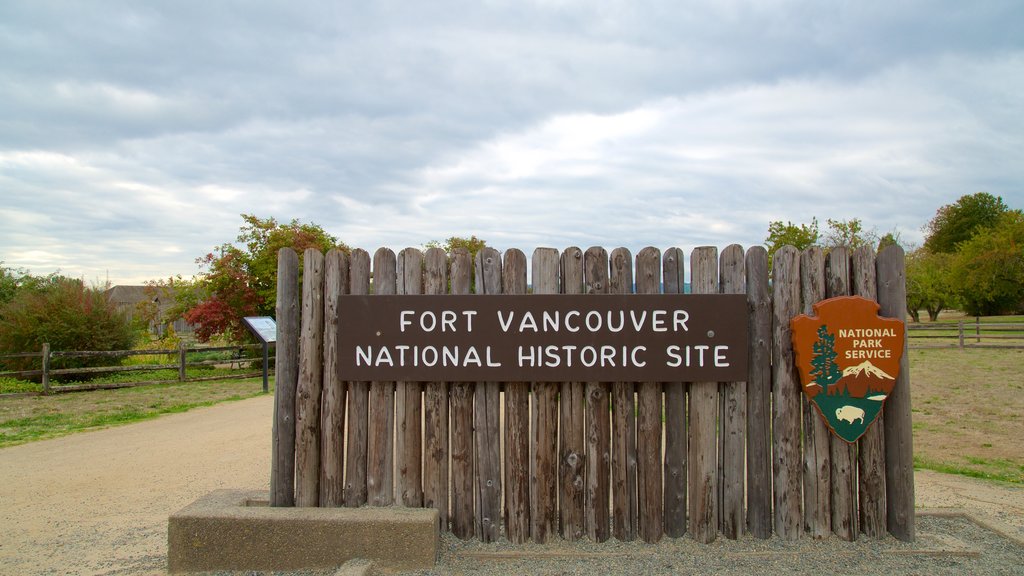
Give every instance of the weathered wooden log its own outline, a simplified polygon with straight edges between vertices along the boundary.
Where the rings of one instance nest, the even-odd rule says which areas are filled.
[[[423,479],[424,507],[438,509],[439,528],[444,531],[448,531],[449,513],[449,425],[448,384],[444,382],[428,382],[425,386],[424,396]],[[448,292],[448,257],[444,250],[437,248],[430,248],[425,255],[424,293],[433,295],[444,294]]]
[[[586,535],[595,542],[605,542],[610,536],[610,512],[609,508],[610,486],[610,435],[609,384],[604,382],[586,382],[585,387],[585,422],[586,468]],[[584,253],[584,273],[585,291],[589,294],[607,294],[609,289],[609,271],[608,254],[603,247],[591,247]]]
[[[523,382],[508,382],[505,386],[505,522],[506,536],[510,542],[517,544],[526,542],[530,536],[530,393],[530,384]],[[524,253],[516,248],[505,251],[502,274],[502,291],[506,294],[527,294],[527,262]]]
[[[795,364],[791,335],[790,320],[800,312],[800,289],[799,252],[791,246],[784,246],[774,254],[772,266],[773,321],[772,344],[773,404],[772,402],[774,523],[776,535],[785,539],[795,539],[800,537],[802,530],[801,503],[801,461],[800,446],[801,432],[800,383]]]
[[[534,387],[534,399],[531,417],[533,441],[532,445],[531,500],[531,531],[534,542],[545,543],[556,528],[558,513],[557,487],[558,471],[558,385],[550,383],[537,383]],[[557,250],[549,248],[536,248],[531,259],[534,294],[555,294],[559,292],[559,255]]]
[[[474,412],[474,442],[475,446],[477,506],[475,531],[482,542],[493,542],[498,538],[502,527],[501,514],[502,510],[501,433],[500,423],[501,405],[500,382],[479,382],[475,391]],[[495,248],[486,247],[477,252],[475,260],[475,293],[480,294],[500,294],[502,290],[501,256]]]
[[[638,534],[645,542],[652,543],[659,542],[664,533],[663,503],[662,436],[662,384],[654,382],[643,382],[638,384],[637,450],[638,458]],[[642,294],[656,294],[661,292],[661,252],[652,246],[641,250],[636,257],[636,292]]]
[[[637,536],[637,463],[635,382],[615,382],[612,386],[612,412],[613,422],[611,443],[612,455],[612,520],[613,534],[619,541],[633,541]],[[633,292],[633,262],[631,253],[625,248],[618,248],[612,251],[610,262],[610,292],[614,294],[629,294]]]
[[[718,455],[716,432],[719,413],[719,391],[717,382],[691,382],[689,391],[688,446],[687,468],[690,493],[688,504],[689,534],[699,543],[710,543],[716,539],[718,531],[717,509]],[[713,294],[719,292],[718,263],[717,249],[713,247],[698,247],[691,254],[691,289],[694,294]]]
[[[669,537],[678,538],[685,534],[687,527],[687,483],[688,479],[687,466],[687,395],[689,384],[684,382],[664,383],[665,438],[664,471],[664,516],[665,532]],[[669,248],[663,255],[663,280],[665,294],[683,294],[685,290],[685,267],[683,251],[678,248]]]
[[[297,254],[289,247],[279,250],[278,259],[277,300],[276,305],[277,337],[275,356],[275,386],[274,419],[272,435],[272,453],[270,501],[271,506],[289,507],[294,506],[295,448],[295,400],[298,372],[300,313],[300,302],[298,260]]]
[[[304,251],[302,290],[303,298],[299,350],[299,373],[297,387],[296,414],[296,506],[315,507],[319,505],[320,455],[320,405],[323,381],[323,322],[324,308],[323,297],[324,255],[317,250],[311,248]]]
[[[397,487],[399,504],[408,507],[423,507],[422,475],[422,399],[423,385],[419,382],[404,382],[396,382],[396,435]],[[423,293],[423,255],[417,248],[406,248],[399,253],[397,261],[397,293],[404,295],[418,295]]]
[[[559,463],[560,511],[560,534],[565,540],[574,541],[582,538],[585,532],[585,479],[586,461],[584,435],[584,384],[580,382],[563,382],[561,386],[559,431],[560,445]],[[560,258],[561,290],[563,294],[582,294],[584,289],[583,252],[579,247],[570,247],[563,251]]]
[[[886,531],[885,484],[884,418],[885,414],[884,409],[858,442],[859,502],[860,524],[861,532],[871,538],[882,538]],[[869,246],[863,246],[854,251],[851,264],[851,274],[854,294],[877,302],[877,282],[874,250]]]
[[[904,541],[913,541],[916,537],[912,429],[909,363],[905,338],[899,374],[894,387],[885,403],[884,436],[886,467],[886,518],[888,530],[894,537]],[[876,267],[880,312],[883,316],[905,318],[906,293],[905,258],[903,249],[898,246],[890,246],[881,251],[876,258]]]
[[[856,446],[834,436],[831,440],[832,530],[837,536],[849,541],[854,541],[859,533],[857,507],[857,493]],[[829,252],[826,262],[826,297],[849,296],[851,288],[849,252],[846,247],[836,247]]]
[[[808,400],[805,394],[801,394],[804,428],[803,475],[804,495],[804,528],[813,539],[827,538],[832,532],[831,433],[812,402]],[[800,265],[802,313],[812,315],[814,304],[825,299],[825,266],[824,253],[820,247],[811,247],[802,252]]]
[[[343,505],[344,491],[344,441],[346,418],[347,385],[338,369],[338,298],[349,291],[349,261],[347,253],[333,248],[326,254],[324,268],[324,313],[323,358],[324,366],[321,417],[321,444],[320,507],[337,507]]]
[[[719,469],[718,473],[720,522],[719,529],[727,538],[736,539],[743,535],[745,523],[744,494],[745,484],[744,463],[745,459],[747,415],[746,382],[726,382],[720,386],[720,408]],[[722,250],[720,261],[720,291],[724,294],[744,294],[746,290],[744,252],[741,246],[733,244]]]
[[[395,385],[393,381],[374,381],[370,386],[368,419],[367,466],[367,487],[369,503],[374,506],[391,506],[394,501]],[[380,248],[374,253],[373,272],[373,293],[377,295],[395,295],[397,286],[397,260],[394,252],[386,248]]]
[[[748,248],[746,255],[746,285],[750,345],[748,360],[747,403],[748,432],[747,437],[747,528],[753,536],[763,539],[771,538],[772,530],[772,469],[770,436],[771,398],[771,353],[772,331],[771,325],[772,307],[768,284],[768,263],[767,252],[762,246]]]
[[[475,515],[474,493],[474,439],[473,420],[474,384],[465,382],[456,382],[451,384],[450,399],[451,468],[452,534],[461,539],[468,539],[474,536]],[[460,248],[454,250],[451,255],[451,294],[469,294],[472,280],[472,260],[467,250]]]
[[[368,435],[369,431],[368,415],[369,407],[369,382],[349,382],[349,400],[348,404],[346,461],[344,502],[347,507],[357,507],[365,505],[368,499],[367,480]],[[354,295],[369,295],[371,271],[369,254],[363,249],[354,249],[350,256],[350,293]]]

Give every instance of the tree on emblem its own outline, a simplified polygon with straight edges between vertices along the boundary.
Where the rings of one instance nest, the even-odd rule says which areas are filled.
[[[834,349],[835,336],[829,332],[826,325],[822,325],[817,331],[818,339],[813,346],[813,356],[811,362],[812,368],[810,373],[816,383],[822,387],[822,391],[827,393],[829,386],[839,381],[844,374],[835,361],[837,354]]]

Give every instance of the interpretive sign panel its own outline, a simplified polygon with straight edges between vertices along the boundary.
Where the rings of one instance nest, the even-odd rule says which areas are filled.
[[[345,380],[460,381],[739,381],[747,378],[748,334],[746,297],[742,295],[443,295],[362,296],[348,295],[339,297],[339,369]]]
[[[276,323],[274,319],[269,317],[244,317],[243,320],[254,334],[264,343],[272,343],[276,342]]]

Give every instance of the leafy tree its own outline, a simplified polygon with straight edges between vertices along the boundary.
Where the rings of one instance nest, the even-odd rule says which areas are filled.
[[[131,349],[135,336],[130,320],[111,303],[100,287],[86,287],[82,281],[59,276],[49,276],[44,286],[19,290],[11,300],[0,307],[0,352],[15,353],[39,350],[44,343],[49,343],[52,350],[89,350],[96,351]],[[6,369],[14,370],[28,370],[38,367],[38,361],[32,358],[15,358],[2,361]],[[53,367],[81,367],[110,361],[103,359],[78,358],[55,362]]]
[[[44,276],[35,276],[23,269],[13,269],[0,265],[0,306],[9,302],[21,291],[37,291],[51,286],[65,278],[57,272]]]
[[[426,243],[424,248],[441,248],[450,254],[457,248],[465,248],[469,253],[471,258],[475,258],[478,251],[486,247],[486,240],[477,238],[474,234],[468,238],[455,236],[447,238],[443,243],[435,240]]]
[[[865,230],[860,219],[855,218],[848,220],[839,220],[827,219],[829,230],[825,238],[825,245],[830,248],[843,246],[853,250],[866,245],[874,245],[878,240],[877,234],[872,230]]]
[[[880,252],[884,249],[890,246],[897,246],[902,245],[900,234],[897,230],[892,232],[889,232],[882,236],[878,243],[877,252]]]
[[[812,218],[812,222],[808,225],[806,224],[796,225],[789,221],[784,224],[780,221],[770,221],[768,229],[768,235],[765,241],[769,259],[769,269],[771,269],[771,264],[774,253],[783,246],[790,245],[802,250],[818,244],[820,236],[817,218]]]
[[[254,215],[242,214],[243,222],[236,244],[227,243],[196,261],[206,270],[196,279],[194,296],[184,296],[192,304],[185,314],[185,320],[196,327],[196,337],[201,341],[206,341],[219,334],[225,334],[236,340],[246,339],[247,332],[242,323],[243,316],[273,315],[276,299],[277,269],[277,254],[281,248],[290,247],[298,253],[301,261],[303,251],[308,248],[314,248],[324,252],[336,246],[348,252],[349,248],[315,224],[301,224],[296,219],[287,224],[280,224],[274,218],[262,219]]]
[[[995,226],[981,229],[968,240],[962,243],[952,263],[952,283],[958,291],[965,311],[973,315],[991,315],[1024,310],[1024,213],[1020,210],[1004,212]]]
[[[935,321],[942,310],[956,305],[957,299],[956,291],[952,283],[951,267],[955,256],[948,254],[931,252],[925,246],[907,253],[906,261],[907,308],[915,322],[920,322],[920,309],[927,310],[930,321]]]
[[[990,228],[998,223],[1001,217],[1008,209],[1001,199],[986,192],[979,192],[971,195],[964,195],[955,203],[940,207],[934,217],[925,227],[927,234],[925,245],[930,251],[940,253],[952,253],[957,251],[957,246],[968,240],[981,229]]]
[[[813,346],[813,356],[811,362],[812,368],[810,373],[814,378],[814,382],[822,387],[822,392],[827,393],[831,385],[839,381],[843,376],[842,371],[836,362],[837,354],[834,349],[835,336],[829,332],[827,326],[823,325],[817,331],[818,339]]]

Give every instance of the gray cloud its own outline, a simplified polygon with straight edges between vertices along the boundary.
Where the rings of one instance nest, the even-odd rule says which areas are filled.
[[[761,243],[769,221],[859,217],[880,231],[899,230],[911,242],[939,206],[984,189],[1020,207],[1024,137],[1024,50],[1016,27],[1024,13],[1018,2],[938,2],[827,4],[815,2],[577,2],[313,3],[299,8],[260,2],[106,2],[10,2],[0,9],[0,75],[0,260],[41,273],[60,267],[65,273],[125,282],[195,271],[194,259],[236,235],[240,212],[317,222],[352,245],[402,247],[454,235],[478,234],[500,248],[602,244],[681,246]]]

